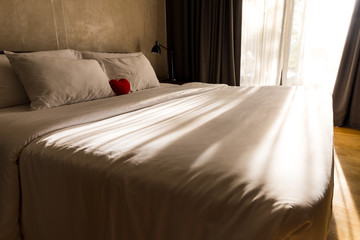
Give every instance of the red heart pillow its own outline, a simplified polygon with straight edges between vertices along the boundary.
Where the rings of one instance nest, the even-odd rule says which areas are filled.
[[[130,84],[128,80],[123,78],[119,80],[113,79],[110,80],[109,83],[112,89],[116,95],[120,95],[127,94],[130,92]]]

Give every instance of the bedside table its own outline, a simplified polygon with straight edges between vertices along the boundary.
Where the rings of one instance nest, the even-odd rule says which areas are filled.
[[[158,81],[161,83],[165,83],[174,84],[181,85],[187,83],[186,81],[178,80],[174,81],[170,79],[163,79]]]

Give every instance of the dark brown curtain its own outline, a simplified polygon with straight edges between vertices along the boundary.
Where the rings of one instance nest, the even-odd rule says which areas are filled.
[[[168,47],[174,50],[174,58],[175,78],[185,81],[198,81],[212,83],[225,83],[231,85],[240,85],[241,21],[241,16],[242,0],[167,0],[167,25]]]
[[[354,11],[350,25],[349,30],[342,57],[334,89],[333,96],[334,122],[335,126],[346,126],[360,130],[360,0],[357,0],[355,6]]]

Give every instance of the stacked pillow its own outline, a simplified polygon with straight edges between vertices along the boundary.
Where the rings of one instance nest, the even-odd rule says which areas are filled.
[[[30,101],[22,84],[16,73],[12,67],[6,56],[12,54],[11,52],[6,52],[5,51],[6,55],[0,55],[0,108],[3,108],[18,105],[24,104],[28,104]],[[69,49],[64,50],[48,51],[42,51],[30,53],[23,53],[23,55],[40,56],[51,56],[64,58],[75,59],[80,59],[81,57],[80,53]]]
[[[11,106],[30,103],[30,109],[34,110],[52,107],[113,96],[114,95],[109,84],[109,79],[117,79],[126,78],[129,82],[131,87],[131,91],[136,91],[148,88],[159,86],[159,82],[153,69],[149,61],[141,52],[125,54],[123,53],[110,53],[80,52],[68,49],[63,50],[45,51],[16,54],[18,53],[5,52],[6,55],[0,55],[0,95],[2,96],[0,100],[0,108],[10,107]]]
[[[109,78],[110,79],[116,79],[118,80],[124,78],[128,80],[130,84],[131,88],[131,92],[137,91],[149,88],[158,87],[160,85],[155,72],[150,63],[143,53],[139,52],[133,53],[105,53],[85,52],[81,52],[83,59],[97,59]]]
[[[11,106],[25,104],[29,103],[29,99],[25,91],[25,90],[5,55],[0,55],[0,108],[10,107]]]

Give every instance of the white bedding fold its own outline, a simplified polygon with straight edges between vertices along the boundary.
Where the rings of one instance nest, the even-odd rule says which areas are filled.
[[[232,87],[195,84],[178,87],[167,87],[131,95],[121,98],[67,107],[72,110],[54,110],[61,119],[44,114],[38,119],[46,118],[46,124],[40,127],[33,119],[26,129],[36,125],[25,137],[34,139],[24,148],[20,139],[17,143],[23,149],[19,159],[22,191],[22,209],[23,231],[28,240],[60,239],[250,239],[325,239],[331,214],[332,180],[332,126],[331,96],[317,89],[297,87]],[[31,136],[42,135],[36,139]]]
[[[20,239],[19,221],[20,189],[18,165],[17,161],[20,153],[24,147],[34,139],[50,132],[70,126],[100,120],[153,105],[173,99],[180,98],[195,94],[199,94],[219,88],[224,88],[226,85],[212,85],[206,84],[194,83],[178,86],[165,85],[159,88],[151,89],[138,92],[123,96],[109,98],[58,107],[36,111],[28,111],[28,106],[19,106],[0,110],[0,207],[0,239],[5,240]]]

